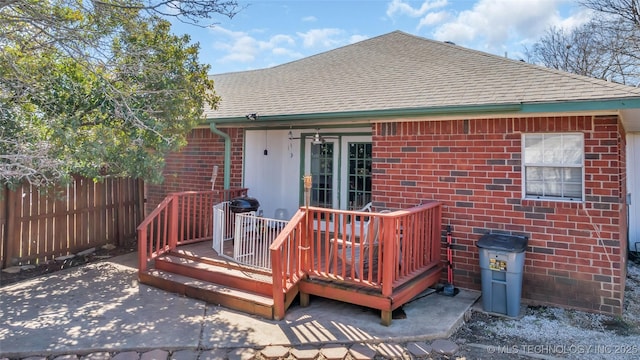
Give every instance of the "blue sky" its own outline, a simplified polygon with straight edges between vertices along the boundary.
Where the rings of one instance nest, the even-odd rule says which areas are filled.
[[[244,8],[232,19],[216,17],[213,25],[206,28],[174,22],[174,32],[178,34],[189,33],[193,42],[200,42],[200,61],[211,65],[210,73],[214,74],[271,67],[397,30],[440,41],[451,41],[461,46],[515,59],[525,59],[524,50],[538,40],[551,25],[570,29],[585,22],[590,12],[578,6],[574,0],[425,0],[419,1],[397,0],[361,0],[339,1],[317,0],[280,1],[272,0],[237,0]]]

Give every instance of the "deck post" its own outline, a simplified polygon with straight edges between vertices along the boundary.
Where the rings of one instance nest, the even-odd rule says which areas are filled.
[[[382,269],[382,295],[386,297],[391,297],[393,290],[393,282],[395,269],[394,264],[397,257],[396,253],[395,238],[395,232],[393,228],[393,218],[382,217],[382,231],[381,238],[384,251]]]
[[[173,195],[169,210],[170,211],[168,229],[168,241],[169,249],[172,250],[177,247],[178,237],[178,231],[179,203],[178,196]]]
[[[309,253],[311,248],[309,238],[313,233],[309,227],[312,226],[312,222],[310,220],[309,210],[307,205],[306,210],[304,215],[305,219],[305,225],[302,231],[301,238],[301,246],[298,247],[297,251],[301,256],[301,269],[304,273],[306,278],[310,267]],[[310,298],[309,294],[301,291],[299,291],[299,295],[300,305],[304,307],[308,306],[310,302]]]
[[[282,273],[282,269],[280,261],[274,260],[276,261],[272,261],[272,273],[273,299],[274,303],[273,310],[273,316],[274,320],[280,320],[284,318],[285,314],[285,298],[284,294],[283,283],[284,279]],[[282,259],[282,254],[280,249],[271,249],[271,259]]]
[[[309,306],[310,302],[310,295],[307,293],[300,291],[299,294],[300,297],[299,298],[300,305],[301,307],[305,307]]]
[[[295,250],[300,256],[301,260],[300,264],[302,272],[307,276],[310,268],[310,262],[309,255],[311,247],[309,237],[314,233],[311,229],[312,223],[310,220],[311,216],[309,211],[310,197],[310,192],[312,185],[312,177],[306,174],[303,178],[304,184],[305,202],[304,226],[301,232],[301,237],[300,246]],[[299,291],[300,306],[304,307],[308,306],[310,301],[310,297],[308,293]]]
[[[147,264],[147,231],[146,226],[142,226],[137,229],[138,253],[138,268],[140,273],[145,272],[147,269],[148,262]]]
[[[305,225],[304,229],[302,233],[302,247],[297,250],[302,252],[302,261],[301,265],[304,272],[307,273],[309,268],[309,253],[310,247],[309,236],[313,233],[310,228],[311,226],[309,210],[310,198],[310,193],[312,186],[312,175],[305,175],[303,179],[304,181],[305,203]]]
[[[310,244],[309,237],[312,232],[310,229],[309,212],[308,207],[305,214],[305,225],[302,230],[301,234],[301,238],[300,245],[297,250],[300,255],[301,262],[300,265],[302,270],[307,273],[309,266],[309,256]]]
[[[381,310],[381,324],[385,326],[390,326],[392,322],[392,311]]]

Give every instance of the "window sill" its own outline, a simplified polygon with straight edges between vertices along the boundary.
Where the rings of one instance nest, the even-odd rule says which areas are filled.
[[[562,207],[564,206],[572,208],[577,208],[584,203],[584,200],[573,200],[563,199],[541,198],[531,198],[527,197],[521,199],[521,204],[525,206],[529,205],[532,206],[557,207]]]

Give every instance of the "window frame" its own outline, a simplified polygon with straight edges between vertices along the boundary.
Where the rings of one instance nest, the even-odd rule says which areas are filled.
[[[310,156],[309,163],[312,180],[310,206],[329,208],[333,208],[335,203],[334,191],[336,191],[335,186],[336,169],[335,158],[336,144],[333,142],[324,142],[320,144],[315,144],[311,143],[309,148]]]
[[[348,185],[344,186],[347,198],[346,200],[347,204],[346,209],[351,210],[359,210],[372,201],[372,175],[373,153],[373,143],[370,141],[348,141],[345,142],[346,151],[345,156],[346,162],[346,172],[344,173]],[[352,153],[352,146],[357,150],[362,149],[363,157],[358,153],[356,154]],[[357,200],[359,197],[360,201]]]
[[[583,132],[554,132],[544,133],[536,132],[534,133],[522,133],[521,142],[521,159],[522,199],[563,202],[585,202],[585,137]],[[544,143],[546,136],[555,136],[557,135],[579,135],[581,138],[581,160],[580,164],[546,163],[526,163],[526,149],[528,136],[541,136]],[[556,168],[565,169],[567,168],[580,169],[581,183],[581,189],[580,198],[565,196],[567,195],[555,196],[533,195],[527,194],[527,168],[537,168],[541,169],[550,168]],[[542,151],[544,152],[545,148],[543,143]]]

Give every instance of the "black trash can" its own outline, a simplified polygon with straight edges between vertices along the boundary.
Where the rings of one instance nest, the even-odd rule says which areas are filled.
[[[522,288],[523,268],[526,248],[528,241],[527,237],[499,234],[486,234],[478,240],[477,245],[479,249],[482,289],[482,303],[484,311],[503,314],[508,316],[515,317],[519,314]]]

